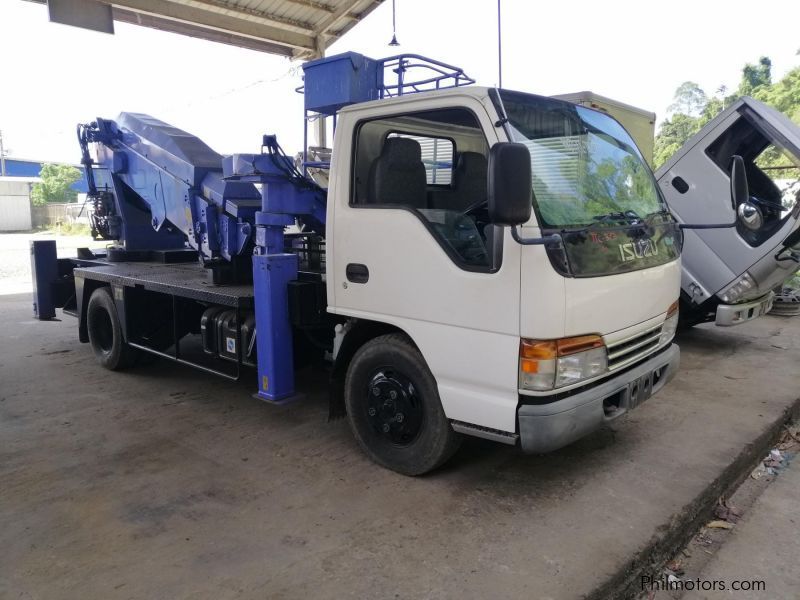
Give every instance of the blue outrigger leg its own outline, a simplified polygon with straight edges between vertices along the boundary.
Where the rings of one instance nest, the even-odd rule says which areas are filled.
[[[260,154],[236,154],[224,160],[223,167],[225,181],[261,183],[262,206],[255,216],[256,233],[254,254],[252,260],[256,323],[259,385],[257,397],[270,402],[280,403],[290,400],[294,393],[294,372],[292,331],[288,303],[288,284],[298,276],[298,256],[284,251],[284,229],[294,224],[296,216],[324,231],[326,209],[324,195],[297,172],[291,159],[284,155],[273,136],[264,136],[264,145],[269,152]]]

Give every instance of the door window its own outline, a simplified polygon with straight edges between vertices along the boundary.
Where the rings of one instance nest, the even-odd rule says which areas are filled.
[[[425,168],[427,185],[444,185],[448,186],[453,182],[454,154],[454,147],[452,139],[414,135],[397,132],[389,133],[389,138],[402,137],[416,141],[420,146],[422,162]]]
[[[733,155],[741,155],[744,161],[751,201],[758,206],[764,216],[764,225],[760,230],[753,232],[740,225],[736,226],[740,236],[753,246],[757,246],[766,241],[783,224],[797,204],[800,193],[800,158],[784,146],[757,123],[754,118],[745,112],[734,124],[710,145],[706,151],[708,155],[726,174],[730,175]]]
[[[353,167],[352,206],[362,208],[401,208],[413,212],[423,223],[453,261],[466,270],[493,271],[499,266],[499,244],[502,232],[489,224],[487,204],[487,167],[488,145],[476,116],[466,109],[454,108],[404,114],[362,122],[356,129],[355,152]]]

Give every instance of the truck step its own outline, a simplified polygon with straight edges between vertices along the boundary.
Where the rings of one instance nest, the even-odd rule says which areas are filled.
[[[515,445],[519,437],[518,434],[495,429],[453,420],[451,424],[454,430],[457,432],[498,442],[510,445]]]

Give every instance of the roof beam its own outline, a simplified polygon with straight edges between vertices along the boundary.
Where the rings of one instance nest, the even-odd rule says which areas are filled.
[[[181,0],[181,4],[193,6],[214,12],[220,14],[227,14],[234,13],[250,20],[254,19],[266,24],[274,24],[281,28],[289,27],[301,33],[312,33],[315,27],[311,23],[288,18],[271,13],[245,7],[228,0]]]
[[[187,36],[235,46],[257,51],[293,58],[294,53],[292,48],[265,41],[207,28],[201,28],[191,24],[162,18],[125,9],[111,7],[114,21],[123,22]]]
[[[328,33],[330,43],[333,39],[341,38],[344,35],[358,23],[385,1],[383,0],[373,0],[357,14],[351,13],[348,15],[349,19],[339,30],[334,33]]]
[[[325,12],[332,13],[335,11],[335,8],[330,5],[314,0],[287,0],[287,2],[311,8]]]
[[[326,34],[331,29],[335,27],[338,22],[347,17],[350,12],[361,0],[349,0],[344,2],[318,26],[315,33],[318,36]]]
[[[316,50],[315,36],[292,31],[276,26],[255,22],[251,19],[213,12],[195,7],[162,0],[111,0],[106,2],[117,8],[127,9],[163,19],[176,21],[193,25],[201,29],[208,29],[264,41],[306,52]]]

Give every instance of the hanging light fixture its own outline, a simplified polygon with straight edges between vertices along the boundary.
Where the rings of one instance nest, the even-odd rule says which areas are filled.
[[[392,0],[392,21],[393,33],[392,38],[388,45],[391,46],[398,46],[400,45],[396,37],[396,7],[395,0]]]

